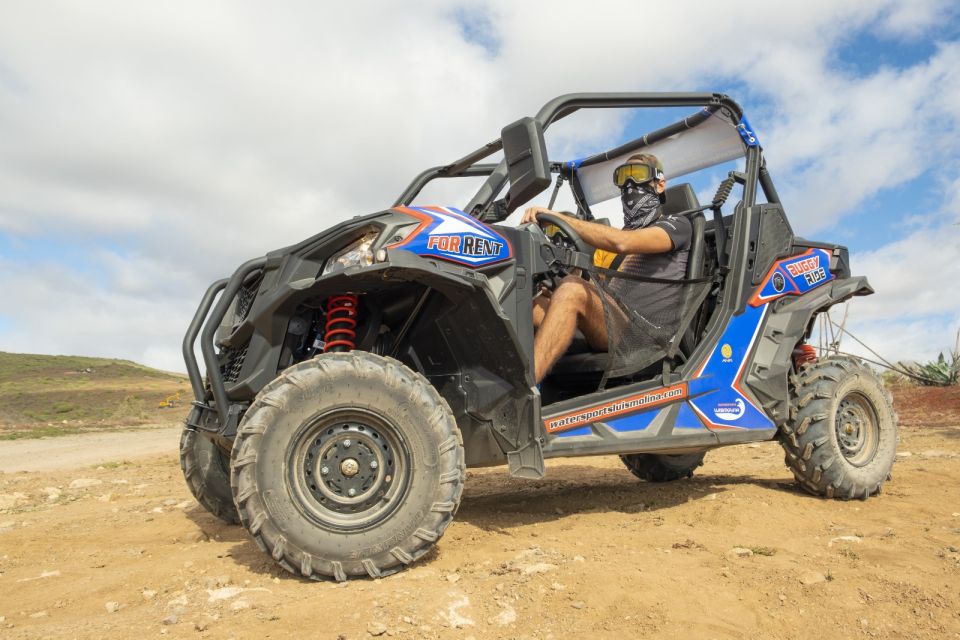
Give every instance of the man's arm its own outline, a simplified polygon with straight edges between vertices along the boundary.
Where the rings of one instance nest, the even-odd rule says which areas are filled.
[[[541,207],[530,207],[525,212],[521,223],[535,223],[540,212],[561,216],[585,242],[597,248],[623,255],[665,253],[673,250],[673,243],[667,232],[658,226],[634,230],[621,230],[597,223],[589,222]]]

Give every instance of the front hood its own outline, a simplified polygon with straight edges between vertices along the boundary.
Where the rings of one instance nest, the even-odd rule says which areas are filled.
[[[431,206],[426,207],[398,207],[393,210],[415,218],[419,224],[400,241],[389,244],[385,248],[408,250],[424,258],[435,258],[475,268],[484,267],[511,259],[514,255],[510,241],[491,227],[487,226],[457,208]]]

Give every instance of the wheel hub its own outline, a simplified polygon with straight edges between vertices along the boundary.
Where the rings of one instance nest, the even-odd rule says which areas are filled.
[[[355,529],[373,524],[386,517],[396,506],[405,491],[409,465],[406,452],[392,427],[385,420],[372,416],[361,416],[352,411],[338,419],[330,416],[304,428],[292,452],[291,478],[302,508],[322,525],[339,529]]]
[[[850,394],[842,399],[838,405],[835,421],[835,427],[838,445],[842,454],[848,461],[856,466],[862,466],[871,460],[876,449],[879,436],[878,422],[871,406],[866,398],[859,394]]]
[[[347,458],[341,462],[341,472],[344,476],[348,477],[352,477],[356,475],[359,471],[359,465],[357,461],[353,458]]]

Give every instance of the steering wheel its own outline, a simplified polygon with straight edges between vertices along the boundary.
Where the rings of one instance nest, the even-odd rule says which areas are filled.
[[[564,216],[542,213],[537,215],[537,224],[546,232],[547,227],[552,226],[557,230],[552,236],[548,236],[554,244],[566,248],[570,248],[587,255],[592,255],[594,249],[584,241],[573,229]],[[549,274],[545,274],[542,283],[550,290],[556,290],[558,283],[558,278],[564,278],[572,272],[560,264],[553,264]],[[587,276],[581,273],[582,278]],[[580,270],[574,270],[575,274]]]
[[[584,241],[573,229],[564,216],[545,213],[541,213],[537,215],[537,222],[542,229],[550,225],[554,226],[561,232],[553,237],[559,235],[566,246],[568,246],[583,254],[589,255],[593,255],[593,248]]]

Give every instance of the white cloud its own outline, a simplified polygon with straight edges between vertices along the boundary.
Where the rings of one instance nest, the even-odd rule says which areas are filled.
[[[923,361],[935,358],[939,352],[953,348],[960,323],[960,299],[957,294],[957,284],[960,280],[960,226],[948,222],[938,221],[932,225],[905,231],[903,236],[876,250],[850,255],[852,275],[866,275],[876,294],[850,299],[848,308],[840,306],[831,311],[831,317],[839,324],[847,313],[846,329],[887,360]],[[875,359],[874,355],[850,337],[842,336],[842,349],[856,354]]]
[[[19,4],[0,11],[0,234],[121,245],[125,251],[95,250],[88,260],[109,276],[105,282],[89,282],[56,259],[0,265],[5,304],[0,314],[12,318],[17,328],[0,336],[0,349],[121,355],[174,369],[180,337],[205,285],[249,257],[292,243],[354,215],[387,207],[420,169],[452,160],[496,137],[501,127],[563,92],[594,90],[705,90],[742,83],[763,106],[751,123],[759,130],[793,222],[801,232],[821,229],[883,188],[944,162],[943,181],[960,195],[956,128],[960,118],[960,50],[949,42],[927,63],[859,78],[830,67],[831,51],[859,30],[877,27],[894,36],[915,38],[954,10],[949,3],[934,0],[837,3],[831,0],[779,4],[758,0],[735,3],[673,3],[626,17],[623,3],[471,1],[452,5],[437,1],[410,6],[390,3],[247,5],[226,2],[141,4],[118,2]],[[557,152],[572,153],[587,141],[609,144],[623,125],[620,117],[570,119],[551,131]],[[889,318],[894,298],[880,293],[862,309],[866,317]],[[863,256],[864,268],[878,284],[889,282],[882,257]],[[447,184],[434,192],[452,196],[462,188]],[[920,295],[917,306],[940,308]],[[67,317],[75,330],[62,329]]]

